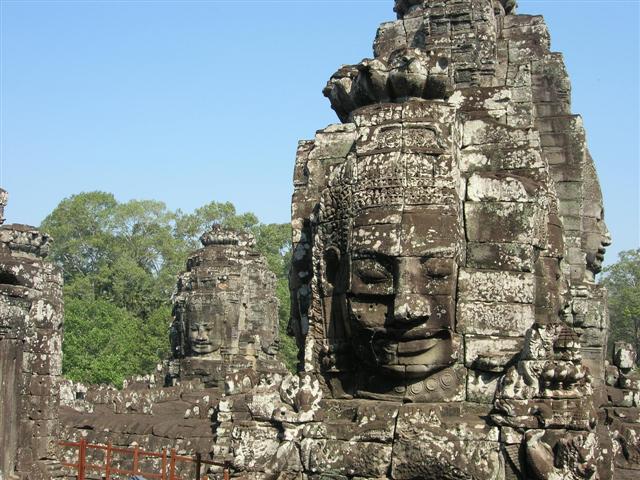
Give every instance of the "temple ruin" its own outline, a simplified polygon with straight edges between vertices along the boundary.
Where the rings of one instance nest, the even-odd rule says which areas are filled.
[[[602,196],[581,119],[571,112],[569,79],[561,55],[550,50],[550,36],[542,17],[516,14],[514,0],[396,0],[397,20],[381,24],[374,39],[373,58],[338,68],[323,91],[341,122],[318,131],[314,139],[299,142],[294,168],[292,209],[293,255],[290,282],[292,305],[290,328],[299,348],[299,372],[291,375],[277,362],[278,324],[274,282],[250,235],[215,226],[202,237],[203,248],[193,253],[177,283],[170,334],[172,356],[151,375],[129,381],[123,390],[59,381],[61,326],[60,275],[42,259],[49,238],[24,226],[1,226],[1,275],[0,371],[3,378],[0,408],[0,437],[7,446],[0,457],[0,471],[8,478],[53,478],[54,464],[66,455],[54,446],[56,437],[202,453],[215,464],[202,474],[211,479],[304,480],[562,480],[631,480],[640,477],[640,377],[635,370],[636,352],[622,341],[607,353],[608,316],[605,290],[594,281],[611,240],[605,224]]]
[[[89,386],[67,381],[63,382],[61,415],[64,437],[76,441],[83,438],[95,444],[112,444],[121,447],[136,445],[148,451],[155,452],[172,448],[183,454],[199,453],[208,458],[214,455],[214,418],[218,403],[225,392],[233,389],[235,384],[249,388],[255,385],[261,375],[282,375],[287,371],[276,358],[278,346],[278,303],[275,293],[275,275],[268,270],[265,259],[255,250],[255,239],[250,233],[235,231],[215,225],[201,236],[202,248],[191,254],[187,261],[186,271],[179,275],[173,297],[173,318],[169,332],[172,357],[159,366],[154,374],[130,379],[121,390],[108,386]],[[190,466],[183,466],[176,471],[182,477],[191,473]],[[71,463],[76,452],[67,451],[65,459]],[[150,467],[160,468],[159,458]],[[99,451],[95,456],[99,462],[102,456]]]
[[[50,238],[30,226],[18,224],[4,224],[4,211],[8,198],[7,192],[0,189],[0,452],[0,478],[48,479],[62,475],[58,460],[60,452],[57,446],[59,435],[59,385],[62,361],[62,333],[63,313],[61,272],[50,263],[44,261],[50,246]]]

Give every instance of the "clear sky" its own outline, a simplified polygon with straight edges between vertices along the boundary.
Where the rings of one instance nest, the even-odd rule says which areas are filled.
[[[0,183],[10,194],[7,221],[37,225],[65,197],[82,191],[101,190],[114,193],[121,202],[132,198],[163,200],[170,208],[190,211],[212,200],[233,202],[240,211],[253,211],[265,222],[289,221],[292,168],[298,139],[312,138],[316,130],[338,121],[321,91],[327,79],[341,64],[354,63],[371,56],[371,46],[379,23],[394,19],[393,0],[236,1],[1,1],[0,151],[2,167]],[[564,53],[572,81],[574,112],[582,114],[604,191],[607,222],[615,240],[606,261],[615,261],[617,251],[639,247],[639,36],[640,11],[638,0],[520,0],[519,13],[544,14],[551,31],[553,49]]]

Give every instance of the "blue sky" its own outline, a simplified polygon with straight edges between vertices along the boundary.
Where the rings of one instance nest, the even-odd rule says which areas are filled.
[[[101,190],[114,193],[119,200],[151,198],[164,201],[170,208],[190,211],[212,200],[233,202],[240,211],[253,211],[265,222],[288,222],[292,172],[297,140],[312,138],[315,130],[338,121],[321,91],[327,79],[341,64],[354,63],[371,55],[371,46],[378,24],[393,19],[393,0],[239,1],[1,1],[0,149],[3,185],[10,193],[7,221],[37,225],[63,198],[82,191]],[[553,49],[564,53],[573,84],[573,111],[582,114],[604,191],[607,222],[615,240],[606,261],[615,261],[617,251],[639,247],[639,75],[639,1],[520,0],[519,13],[544,14],[551,31]]]

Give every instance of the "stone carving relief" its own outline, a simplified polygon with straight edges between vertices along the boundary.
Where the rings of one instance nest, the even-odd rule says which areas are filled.
[[[270,365],[275,369],[278,364],[275,359],[278,347],[278,303],[275,297],[275,277],[268,269],[265,260],[255,250],[255,240],[250,233],[239,232],[215,225],[200,238],[204,247],[190,256],[187,262],[187,271],[179,276],[173,299],[173,320],[170,337],[175,366],[169,377],[202,377],[207,384],[220,384],[225,374],[235,370],[252,367],[257,368]]]
[[[279,370],[273,357],[277,343],[277,304],[273,295],[274,280],[247,235],[216,227],[202,237],[203,248],[192,255],[175,291],[170,387],[146,393],[86,392],[102,402],[95,412],[114,402],[147,427],[154,412],[180,412],[180,423],[155,427],[161,433],[186,425],[198,432],[210,420],[204,437],[218,466],[209,471],[211,478],[222,478],[225,464],[235,478],[316,480],[331,479],[626,480],[640,474],[640,386],[631,345],[616,344],[612,363],[605,362],[608,322],[605,291],[594,282],[610,239],[604,223],[602,197],[580,117],[571,114],[569,81],[561,56],[551,52],[549,34],[541,16],[516,15],[514,0],[397,0],[394,7],[399,19],[380,26],[374,44],[374,58],[339,69],[323,90],[342,123],[318,131],[314,139],[299,143],[295,164],[292,209],[291,329],[299,348],[299,372],[294,375]],[[200,379],[209,389],[189,382]]]

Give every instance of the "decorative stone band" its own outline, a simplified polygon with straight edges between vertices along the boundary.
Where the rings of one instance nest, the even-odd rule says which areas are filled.
[[[399,19],[401,19],[409,15],[419,15],[424,13],[424,11],[441,5],[446,2],[430,0],[395,0],[394,12],[396,12]],[[491,1],[494,5],[494,8],[502,8],[506,14],[515,14],[515,10],[517,6],[516,0],[486,0]]]
[[[255,239],[253,235],[247,232],[242,232],[226,228],[218,224],[214,224],[209,231],[205,232],[200,238],[201,243],[205,246],[216,245],[234,245],[252,247],[255,245]]]

